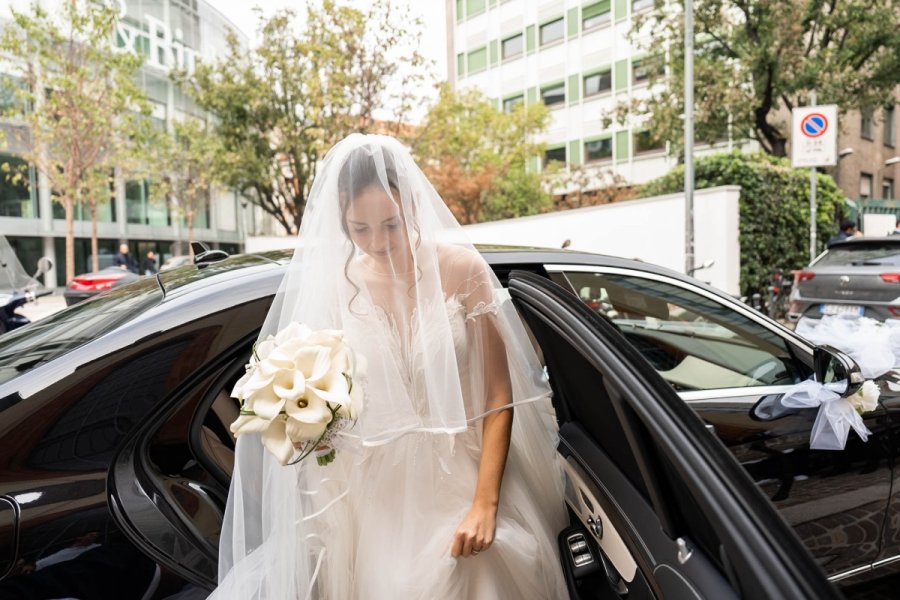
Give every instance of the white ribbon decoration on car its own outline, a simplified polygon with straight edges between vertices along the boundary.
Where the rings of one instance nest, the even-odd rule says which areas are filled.
[[[853,315],[841,315],[839,316],[825,316],[819,319],[802,318],[797,324],[794,332],[817,345],[830,345],[844,352],[856,361],[864,378],[873,380],[896,367],[900,367],[900,320],[889,320],[883,323],[870,318]]]
[[[853,400],[846,398],[829,388],[843,388],[843,383],[823,385],[813,380],[806,380],[789,388],[781,398],[781,405],[790,408],[818,408],[818,413],[810,434],[810,448],[820,450],[843,450],[846,445],[850,429],[854,430],[865,443],[870,433],[859,413]],[[855,398],[859,394],[855,394],[849,398]]]

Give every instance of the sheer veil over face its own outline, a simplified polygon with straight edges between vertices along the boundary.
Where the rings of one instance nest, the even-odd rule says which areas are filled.
[[[339,437],[337,461],[323,468],[310,461],[284,468],[264,453],[257,437],[243,436],[238,439],[235,472],[223,526],[220,571],[221,597],[260,598],[351,598],[360,594],[347,574],[358,572],[359,542],[367,524],[360,520],[360,498],[372,498],[358,472],[376,473],[377,460],[391,460],[397,487],[413,486],[420,497],[440,497],[439,478],[459,475],[458,453],[479,452],[481,418],[493,412],[516,407],[508,469],[533,489],[534,503],[546,514],[560,515],[561,483],[554,465],[555,432],[543,370],[508,295],[404,147],[391,137],[353,134],[331,149],[318,167],[292,259],[262,329],[261,339],[296,321],[317,329],[338,329],[365,367],[365,404],[354,427]],[[407,462],[404,453],[412,442],[429,445],[438,473],[418,470],[414,451]]]

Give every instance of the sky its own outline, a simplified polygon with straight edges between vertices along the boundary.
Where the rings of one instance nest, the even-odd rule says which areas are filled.
[[[435,61],[434,71],[439,81],[447,79],[445,0],[393,0],[393,2],[412,7],[412,12],[422,18],[424,27],[421,51],[427,57]],[[242,30],[252,40],[254,39],[257,20],[252,8],[259,6],[266,17],[275,11],[283,8],[292,8],[299,14],[304,13],[306,4],[303,0],[296,1],[284,0],[208,0],[211,4]],[[342,4],[364,9],[369,5],[369,0],[342,0]]]

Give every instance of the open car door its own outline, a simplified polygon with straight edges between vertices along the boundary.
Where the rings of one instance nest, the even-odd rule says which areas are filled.
[[[601,598],[691,598],[717,600],[739,598],[820,600],[841,597],[790,528],[723,445],[707,431],[700,419],[611,323],[586,308],[577,297],[547,279],[516,270],[510,276],[509,291],[541,349],[553,391],[560,431],[558,458],[566,472],[566,493],[572,526],[559,535],[561,558],[571,597],[579,600]]]

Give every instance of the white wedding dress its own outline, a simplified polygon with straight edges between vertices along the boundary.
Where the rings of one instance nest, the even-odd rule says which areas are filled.
[[[348,346],[368,365],[360,379],[366,401],[353,428],[338,436],[335,461],[323,468],[310,458],[287,468],[262,448],[258,434],[241,435],[237,441],[235,467],[220,541],[218,600],[495,600],[556,600],[568,597],[558,554],[557,534],[569,523],[563,497],[563,475],[556,461],[556,428],[549,388],[537,355],[509,297],[401,143],[388,137],[353,135],[333,147],[320,166],[300,231],[298,246],[264,324],[261,338],[297,321],[315,329],[340,329]],[[484,417],[501,410],[513,410],[510,447],[501,484],[494,542],[476,556],[452,558],[453,535],[472,506],[479,472]],[[388,208],[387,213],[365,213],[369,206]]]

